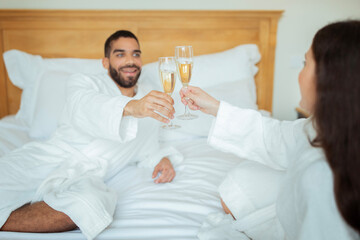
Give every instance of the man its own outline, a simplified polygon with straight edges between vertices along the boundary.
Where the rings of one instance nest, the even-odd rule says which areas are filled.
[[[161,172],[155,183],[170,182],[176,175],[169,157],[176,162],[181,161],[181,155],[173,148],[160,149],[157,140],[157,121],[167,123],[174,113],[173,100],[165,93],[153,91],[147,94],[146,88],[136,85],[142,66],[139,42],[135,35],[128,31],[117,31],[108,38],[105,44],[105,54],[103,65],[109,73],[90,76],[79,74],[70,77],[68,84],[68,98],[59,127],[51,139],[42,143],[36,142],[30,143],[0,159],[0,226],[2,231],[35,232],[57,232],[70,230],[79,227],[88,239],[92,239],[111,223],[116,203],[116,195],[103,183],[127,164],[133,162],[138,162],[138,166],[154,167],[153,179]]]

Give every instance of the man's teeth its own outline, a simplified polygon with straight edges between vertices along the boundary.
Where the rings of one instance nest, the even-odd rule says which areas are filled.
[[[124,70],[124,72],[128,73],[132,73],[136,72],[136,69],[132,70]]]

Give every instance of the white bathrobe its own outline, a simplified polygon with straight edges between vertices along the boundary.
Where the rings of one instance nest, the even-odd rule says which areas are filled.
[[[334,199],[333,178],[331,171],[321,148],[313,148],[308,141],[316,136],[310,120],[302,119],[294,121],[279,121],[274,119],[263,117],[256,111],[234,107],[225,102],[221,102],[217,116],[214,122],[208,138],[208,143],[219,150],[231,152],[239,156],[257,162],[246,162],[230,173],[219,188],[220,196],[237,219],[231,227],[224,228],[225,219],[228,222],[228,218],[217,216],[216,225],[212,220],[213,228],[217,228],[217,231],[213,230],[212,235],[205,233],[211,231],[209,224],[205,224],[200,232],[200,239],[229,239],[230,232],[236,229],[245,233],[244,236],[239,235],[238,239],[245,239],[246,235],[255,240],[273,239],[310,240],[332,239],[337,240],[358,239],[359,237],[345,222],[340,215]]]
[[[174,165],[182,160],[182,156],[173,148],[160,149],[158,142],[158,127],[160,123],[150,118],[137,119],[132,117],[123,117],[124,106],[133,98],[123,96],[114,81],[106,74],[87,76],[80,74],[75,74],[68,81],[68,96],[59,127],[50,140],[43,142],[32,142],[0,158],[0,227],[4,224],[11,212],[28,202],[44,201],[53,208],[66,214],[74,221],[88,239],[92,239],[111,223],[116,203],[116,194],[103,183],[117,173],[125,166],[132,162],[144,167],[154,167],[163,157],[168,156]],[[139,99],[148,93],[150,89],[140,85],[137,90],[135,98]]]

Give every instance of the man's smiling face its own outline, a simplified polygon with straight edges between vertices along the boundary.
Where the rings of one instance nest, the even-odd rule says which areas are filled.
[[[140,47],[135,39],[126,37],[121,37],[111,43],[111,51],[109,57],[108,68],[109,74],[114,81],[121,87],[126,88],[130,88],[136,85],[141,72],[142,63]]]

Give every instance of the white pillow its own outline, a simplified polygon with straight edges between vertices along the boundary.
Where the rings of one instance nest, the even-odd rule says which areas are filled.
[[[36,103],[34,111],[32,124],[29,133],[29,137],[36,139],[46,139],[51,136],[56,129],[62,112],[66,101],[66,85],[68,78],[73,74],[69,73],[60,71],[47,71],[40,77],[38,87],[38,93],[36,99]]]
[[[193,58],[194,63],[192,76],[190,84],[204,88],[209,87],[227,82],[240,81],[251,81],[248,79],[254,77],[258,70],[258,69],[255,65],[261,58],[257,45],[253,44],[247,44],[243,45],[240,45],[234,48],[222,52],[197,56]],[[154,62],[144,66],[142,70],[142,74],[139,81],[147,81],[151,84],[156,84],[153,86],[160,89],[160,82],[158,70],[158,62]],[[181,88],[180,80],[176,86],[177,90]],[[251,83],[255,87],[253,80]]]
[[[221,52],[212,54],[202,55],[194,57],[194,64],[193,73],[191,81],[191,85],[198,86],[205,88],[221,84],[226,82],[241,81],[249,81],[249,78],[253,78],[259,69],[254,65],[260,60],[260,54],[256,44],[247,44],[245,45],[241,45],[231,49]]]
[[[11,82],[16,86],[23,90],[21,100],[20,109],[16,115],[17,119],[22,120],[25,124],[31,128],[33,124],[34,115],[39,84],[41,77],[49,72],[81,73],[94,74],[106,71],[103,67],[100,59],[86,59],[64,58],[50,59],[52,58],[43,58],[38,55],[33,55],[17,50],[8,50],[3,55],[5,64]]]
[[[198,56],[194,57],[194,68],[192,78],[190,83],[191,85],[200,87],[216,98],[227,102],[236,106],[244,108],[257,109],[256,100],[256,90],[254,77],[258,70],[255,65],[260,59],[260,54],[255,44],[239,45],[232,49],[217,53]],[[210,129],[213,117],[198,111],[192,113],[198,115],[198,118],[193,120],[180,120],[176,118],[172,122],[181,126],[181,128],[171,131],[171,133],[167,130],[162,130],[163,141],[172,140],[176,140],[184,137],[184,133],[202,137],[206,137]],[[157,90],[163,91],[160,81],[158,70],[158,62],[153,62],[143,67],[139,82],[146,82],[151,85]],[[179,92],[182,87],[181,82],[177,80],[174,92],[172,96],[175,102],[174,107],[176,112],[175,116],[180,115],[184,113],[184,106],[180,100]]]

